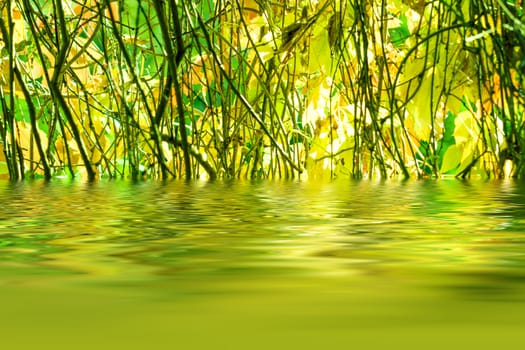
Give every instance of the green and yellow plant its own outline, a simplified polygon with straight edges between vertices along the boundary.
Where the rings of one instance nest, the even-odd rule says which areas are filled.
[[[470,176],[497,177],[524,175],[525,61],[525,14],[521,0],[412,1],[392,0],[343,1],[337,0],[233,0],[168,1],[140,0],[1,0],[0,39],[0,176],[12,178],[65,176],[92,179],[101,177],[162,178],[246,178],[343,177],[360,178]]]

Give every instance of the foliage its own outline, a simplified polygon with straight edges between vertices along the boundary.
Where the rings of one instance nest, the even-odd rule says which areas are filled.
[[[241,178],[282,177],[361,177],[520,176],[524,175],[525,63],[525,13],[521,0],[410,1],[394,0],[289,0],[285,1],[247,0],[154,1],[150,0],[1,0],[0,39],[0,173],[13,179],[36,176],[131,177]]]

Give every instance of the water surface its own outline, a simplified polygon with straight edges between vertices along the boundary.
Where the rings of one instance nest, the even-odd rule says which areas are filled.
[[[525,185],[511,181],[454,181],[363,182],[142,182],[104,181],[91,184],[59,181],[46,182],[0,183],[0,340],[4,349],[345,349],[378,348],[515,348],[524,342],[525,316]]]

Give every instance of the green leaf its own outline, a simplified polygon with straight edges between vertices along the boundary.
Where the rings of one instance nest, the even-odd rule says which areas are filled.
[[[26,40],[24,40],[17,43],[15,43],[15,49],[17,52],[21,52],[22,51],[27,47],[32,45],[32,41]]]
[[[398,27],[394,28],[390,28],[389,31],[391,42],[397,47],[403,46],[405,42],[410,35],[410,31],[409,31],[407,18],[404,16],[400,16],[399,21],[400,19],[401,25]]]

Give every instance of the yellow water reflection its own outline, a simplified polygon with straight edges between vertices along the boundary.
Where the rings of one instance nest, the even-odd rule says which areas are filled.
[[[525,187],[517,182],[414,181],[410,182],[349,182],[321,183],[284,182],[146,183],[104,182],[91,184],[42,182],[0,185],[0,330],[1,342],[9,349],[110,349],[123,348],[228,349],[411,348],[476,347],[480,348],[515,347],[520,341],[525,319]]]

